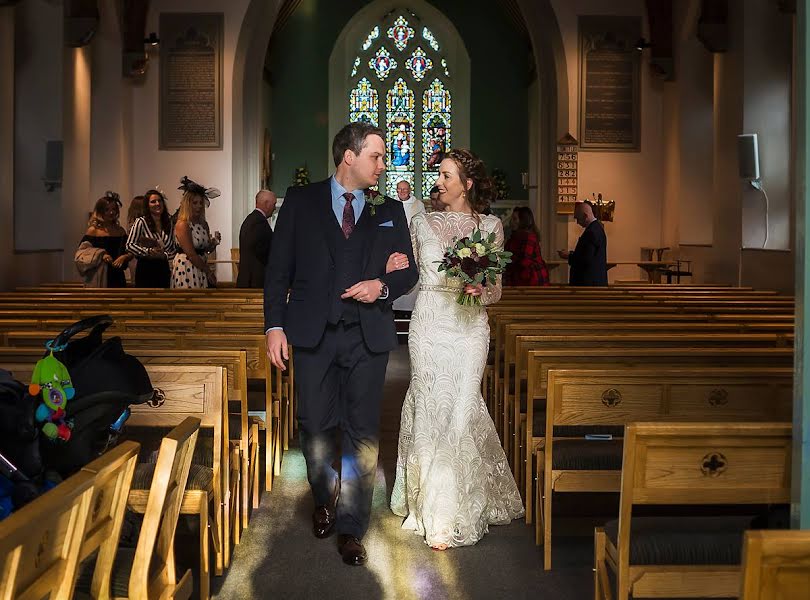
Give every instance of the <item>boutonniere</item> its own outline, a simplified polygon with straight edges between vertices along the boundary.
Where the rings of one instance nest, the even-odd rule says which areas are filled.
[[[367,189],[364,194],[365,198],[365,202],[370,205],[370,213],[373,217],[376,213],[376,207],[382,205],[385,201],[385,197],[377,191],[371,189]]]

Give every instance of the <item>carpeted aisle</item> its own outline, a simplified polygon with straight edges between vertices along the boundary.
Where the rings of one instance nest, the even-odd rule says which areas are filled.
[[[224,577],[212,579],[212,588],[218,591],[216,598],[226,600],[261,598],[357,598],[368,599],[519,598],[573,600],[592,598],[592,539],[584,527],[582,535],[569,537],[561,536],[555,541],[555,569],[547,574],[542,569],[542,551],[533,544],[533,527],[528,527],[520,520],[508,526],[496,527],[476,546],[440,552],[432,551],[420,537],[400,529],[401,519],[388,511],[387,504],[393,482],[399,415],[409,376],[407,349],[401,345],[391,356],[388,369],[381,430],[381,455],[371,528],[364,541],[369,554],[369,564],[364,567],[350,567],[343,564],[337,551],[335,536],[320,541],[311,534],[310,518],[313,507],[306,478],[304,460],[298,448],[291,448],[284,458],[282,474],[276,479],[272,493],[263,495],[260,509],[255,511],[241,544],[235,550],[231,566]]]

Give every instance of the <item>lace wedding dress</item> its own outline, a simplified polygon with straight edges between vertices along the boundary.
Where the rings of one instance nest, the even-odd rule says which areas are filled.
[[[505,524],[524,514],[522,502],[493,423],[481,394],[481,382],[487,357],[490,334],[486,311],[484,307],[464,307],[455,302],[462,285],[457,280],[437,271],[438,263],[454,239],[470,235],[478,227],[486,234],[495,231],[498,247],[503,248],[503,230],[500,220],[493,216],[474,216],[453,211],[414,215],[410,228],[415,257],[420,273],[420,289],[410,323],[409,340],[411,379],[402,410],[395,482],[391,500],[391,511],[405,518],[402,527],[424,536],[428,544],[454,547],[475,544],[488,530],[488,525]],[[483,304],[496,303],[502,293],[500,283],[483,289]]]

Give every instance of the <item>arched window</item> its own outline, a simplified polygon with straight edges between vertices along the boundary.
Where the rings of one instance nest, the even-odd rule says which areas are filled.
[[[387,152],[386,171],[380,182],[386,194],[394,197],[399,180],[410,181],[415,196],[427,197],[438,176],[438,167],[444,155],[460,137],[468,138],[469,122],[463,124],[464,136],[458,136],[459,111],[468,122],[468,99],[461,111],[455,110],[453,101],[469,89],[469,60],[457,32],[437,10],[417,2],[410,2],[409,7],[419,4],[432,20],[422,19],[415,9],[398,6],[396,2],[377,2],[366,8],[373,9],[376,4],[388,4],[387,10],[382,17],[367,14],[346,27],[333,52],[330,69],[331,107],[340,102],[342,116],[330,109],[333,130],[339,128],[338,121],[365,121],[384,129]],[[462,63],[460,78],[454,73],[456,63]],[[339,89],[343,89],[342,100],[333,97]],[[343,72],[343,81],[338,80],[336,72]],[[336,64],[342,57],[343,65]]]

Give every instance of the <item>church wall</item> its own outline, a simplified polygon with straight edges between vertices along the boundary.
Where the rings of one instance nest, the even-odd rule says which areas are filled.
[[[664,146],[662,136],[664,84],[651,76],[646,54],[642,56],[641,77],[641,152],[607,152],[579,151],[579,198],[590,198],[593,193],[602,193],[604,200],[616,200],[615,222],[605,224],[608,241],[608,259],[620,261],[640,260],[640,247],[659,247],[662,240],[662,214],[664,203]],[[569,123],[568,129],[578,140],[579,90],[578,21],[579,15],[637,15],[642,17],[642,26],[646,27],[644,1],[637,0],[611,4],[609,9],[599,0],[552,0],[562,35],[568,72]],[[556,216],[556,247],[543,247],[544,255],[551,259],[557,259],[556,250],[564,247],[573,248],[582,230],[570,217]],[[634,266],[617,266],[609,272],[610,282],[619,279],[641,280],[645,274]],[[566,270],[558,269],[555,277],[562,278]]]
[[[696,49],[695,26],[698,12],[690,9],[694,2],[676,2],[676,22],[680,17],[682,29],[676,36],[677,78],[673,94],[677,99],[681,135],[678,140],[667,139],[667,147],[681,156],[679,168],[667,173],[667,195],[677,207],[674,215],[668,212],[664,230],[668,242],[679,241],[681,257],[693,260],[694,282],[736,283],[791,292],[793,287],[792,225],[794,221],[793,197],[791,119],[791,17],[779,12],[775,4],[752,1],[733,5],[729,18],[729,43],[727,52],[711,54],[704,48]],[[768,250],[760,250],[765,238],[764,196],[739,179],[737,159],[736,135],[743,133],[758,133],[763,183],[770,200]],[[705,127],[707,98],[711,98],[711,127]],[[694,161],[695,154],[705,153],[711,147],[710,161]],[[711,84],[705,74],[707,56],[711,57]],[[707,163],[711,172],[711,185],[704,185]],[[707,198],[702,192],[703,188],[711,191]]]
[[[223,97],[223,150],[169,151],[158,151],[159,117],[159,58],[156,54],[150,62],[146,79],[132,90],[132,149],[131,194],[141,193],[157,185],[167,194],[167,201],[172,212],[178,207],[182,194],[176,189],[183,175],[210,187],[217,187],[224,194],[213,200],[206,214],[211,230],[221,231],[222,241],[216,257],[221,260],[230,260],[230,248],[239,242],[232,237],[231,191],[232,187],[232,80],[234,57],[237,40],[249,0],[232,0],[226,3],[219,0],[197,0],[192,7],[184,0],[156,0],[150,3],[146,32],[159,31],[159,16],[161,12],[224,12]],[[230,266],[220,264],[217,272],[220,280],[227,281],[231,279]]]
[[[61,139],[61,59],[61,28],[58,19],[62,8],[35,1],[0,9],[0,140],[0,290],[8,290],[17,285],[34,284],[42,280],[56,280],[62,276],[61,251],[42,251],[41,248],[60,248],[62,244],[60,227],[61,191],[47,193],[40,179],[44,171],[45,139]],[[22,42],[20,38],[33,25],[35,17],[39,19],[37,26],[49,30],[56,39],[55,43],[36,45]],[[19,106],[33,107],[40,112],[31,117],[14,108]],[[23,245],[27,252],[15,252],[15,230]],[[27,195],[15,196],[15,186],[19,183]],[[43,77],[44,90],[38,86],[36,77]],[[18,205],[15,211],[15,197]]]
[[[328,122],[329,97],[328,80],[328,61],[336,39],[353,14],[368,3],[358,0],[347,0],[338,4],[327,0],[303,0],[296,12],[271,42],[270,68],[272,75],[272,142],[275,159],[273,166],[273,188],[282,195],[292,181],[295,168],[306,163],[313,181],[326,177],[333,168],[324,149],[329,147]],[[470,132],[471,146],[492,169],[498,167],[506,171],[512,198],[523,199],[528,197],[521,184],[520,173],[528,171],[528,49],[497,3],[476,1],[474,11],[465,0],[438,0],[431,3],[452,21],[463,39],[470,57],[472,70],[470,99],[471,113]]]

